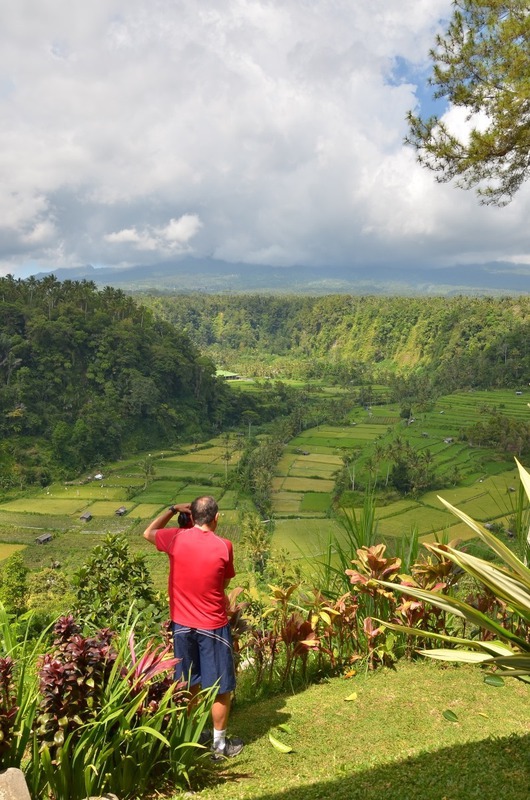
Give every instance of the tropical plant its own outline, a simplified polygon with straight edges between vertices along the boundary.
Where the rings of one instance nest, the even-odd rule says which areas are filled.
[[[60,619],[55,627],[55,651],[42,657],[39,672],[42,700],[33,738],[32,757],[27,768],[28,783],[35,797],[48,796],[76,800],[110,791],[124,798],[147,795],[154,787],[188,784],[204,748],[199,743],[199,737],[208,719],[214,697],[211,691],[201,692],[191,704],[187,685],[174,683],[173,676],[175,660],[169,653],[169,646],[148,641],[139,654],[134,637],[134,628],[126,624],[117,635],[106,630],[98,631],[91,637],[83,636],[74,618]]]
[[[489,616],[479,608],[477,603],[472,604],[453,596],[444,595],[436,589],[424,589],[382,581],[381,585],[392,591],[397,591],[431,604],[471,626],[471,639],[460,636],[421,631],[414,627],[394,624],[383,620],[385,627],[412,635],[426,635],[439,641],[445,641],[454,645],[455,649],[444,648],[419,651],[424,655],[437,659],[482,664],[496,668],[498,675],[516,677],[530,683],[530,639],[528,627],[530,623],[530,569],[504,543],[465,513],[439,498],[446,507],[469,526],[485,544],[491,547],[499,563],[493,563],[477,557],[449,545],[429,545],[432,551],[449,560],[484,585],[505,608],[500,622],[496,615]],[[521,481],[526,493],[530,499],[530,475],[516,459]],[[481,639],[475,638],[480,631],[485,632]]]
[[[32,613],[16,619],[9,616],[4,608],[0,603],[0,649],[4,655],[0,660],[0,729],[1,733],[0,760],[0,769],[11,767],[21,768],[25,756],[32,737],[32,731],[38,704],[38,690],[34,667],[37,655],[47,632],[45,631],[35,640],[29,636],[32,625]]]
[[[140,554],[131,554],[127,540],[124,536],[108,534],[100,545],[94,548],[87,562],[74,575],[73,580],[76,597],[76,616],[84,622],[98,627],[103,626],[121,627],[122,621],[128,617],[133,603],[137,612],[142,611],[137,627],[148,629],[163,618],[162,606],[154,590],[145,556]]]

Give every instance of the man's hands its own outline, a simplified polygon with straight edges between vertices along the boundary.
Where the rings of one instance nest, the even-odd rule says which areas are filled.
[[[146,529],[142,535],[152,544],[156,544],[156,531],[161,528],[164,528],[172,517],[177,513],[191,513],[191,503],[183,503],[173,505],[159,515]]]
[[[191,514],[191,503],[183,503],[179,504],[173,504],[168,508],[173,514],[180,513],[184,513]]]

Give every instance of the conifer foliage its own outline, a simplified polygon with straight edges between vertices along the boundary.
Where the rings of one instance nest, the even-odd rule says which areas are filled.
[[[446,98],[451,105],[466,109],[469,126],[468,133],[455,133],[445,121],[435,116],[425,120],[411,112],[409,116],[410,132],[407,141],[416,148],[420,163],[435,172],[438,180],[443,182],[455,179],[461,188],[477,188],[482,202],[501,206],[507,204],[530,174],[530,7],[527,0],[454,0],[452,17],[445,35],[437,37],[435,47],[431,52],[433,70],[430,83],[435,87],[434,97]]]

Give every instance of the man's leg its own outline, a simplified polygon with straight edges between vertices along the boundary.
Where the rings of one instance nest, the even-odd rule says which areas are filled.
[[[232,692],[235,688],[235,677],[233,659],[232,643],[229,625],[222,628],[210,630],[205,629],[198,631],[200,654],[202,683],[203,687],[212,687],[217,685],[219,690],[213,703],[211,712],[213,724],[213,748],[215,757],[232,756],[236,755],[243,749],[243,742],[239,739],[230,739],[225,735],[230,713]]]
[[[225,692],[217,695],[212,708],[212,718],[214,730],[225,731],[227,727],[231,704],[231,692]]]

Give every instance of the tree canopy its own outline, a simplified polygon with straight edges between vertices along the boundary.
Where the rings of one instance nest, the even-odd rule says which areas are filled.
[[[482,203],[501,206],[508,204],[530,174],[530,3],[526,0],[453,0],[453,14],[445,34],[437,37],[435,46],[430,54],[433,64],[430,81],[436,98],[447,98],[449,104],[466,109],[469,133],[455,133],[446,122],[436,116],[425,119],[408,112],[410,131],[406,141],[416,149],[420,163],[435,172],[438,181],[445,182],[455,179],[461,188],[476,188]]]
[[[25,482],[49,482],[51,469],[58,464],[70,475],[125,452],[175,442],[181,436],[212,430],[213,420],[220,414],[229,415],[231,401],[225,386],[215,378],[215,365],[201,354],[185,334],[158,318],[120,291],[109,287],[99,292],[92,282],[57,281],[54,276],[24,281],[0,277],[0,482],[12,480],[18,464]]]

